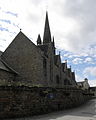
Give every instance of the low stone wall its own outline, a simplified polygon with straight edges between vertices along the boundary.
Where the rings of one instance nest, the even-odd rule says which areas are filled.
[[[41,88],[35,87],[31,88],[22,86],[23,87],[15,87],[9,86],[11,87],[5,86],[1,86],[0,89],[0,118],[18,117],[29,116],[41,114],[47,113],[59,110],[61,110],[78,106],[82,104],[88,100],[89,98],[90,100],[90,95],[87,94],[83,91],[79,89],[59,89],[45,88]]]

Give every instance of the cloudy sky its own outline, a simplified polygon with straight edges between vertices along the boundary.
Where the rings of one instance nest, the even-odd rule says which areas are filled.
[[[66,60],[66,58],[68,62],[68,66],[72,65],[72,70],[76,72],[76,80],[78,81],[82,81],[86,76],[89,80],[89,82],[91,86],[96,86],[96,12],[96,0],[0,0],[0,51],[4,51],[18,33],[21,27],[23,33],[27,36],[35,43],[36,43],[37,36],[40,32],[42,38],[44,29],[45,15],[47,9],[49,15],[49,19],[52,36],[54,36],[57,50],[57,55],[60,50],[61,52],[61,56],[62,62]]]

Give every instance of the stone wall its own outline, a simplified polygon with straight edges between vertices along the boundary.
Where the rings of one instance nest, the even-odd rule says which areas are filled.
[[[4,70],[0,69],[0,86],[5,85],[9,85],[10,86],[13,82],[15,78],[15,74]]]
[[[20,32],[13,41],[8,47],[2,54],[1,58],[13,69],[19,73],[18,77],[16,78],[16,82],[21,82],[21,84],[27,84],[31,86],[33,85],[34,87],[35,85],[42,86],[46,86],[46,82],[47,83],[45,79],[44,80],[43,69],[43,54],[41,50],[32,42],[21,32]]]
[[[60,89],[44,88],[38,88],[36,87],[32,88],[21,86],[23,87],[14,87],[10,86],[12,87],[5,86],[7,87],[2,86],[1,88],[0,86],[0,116],[1,118],[18,117],[30,116],[35,115],[47,113],[59,110],[61,110],[65,109],[70,108],[81,105],[83,103],[89,99],[91,97],[88,95],[84,95],[82,91],[78,89],[78,91],[76,88],[68,89],[69,88],[64,89]]]

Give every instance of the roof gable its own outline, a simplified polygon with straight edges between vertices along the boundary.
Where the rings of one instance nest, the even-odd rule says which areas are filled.
[[[55,65],[60,65],[61,64],[61,60],[60,55],[55,55],[54,61],[55,59],[54,63],[55,61]]]
[[[17,48],[21,47],[21,43],[22,45],[22,46],[26,47],[28,45],[26,44],[31,44],[35,46],[36,46],[27,36],[20,31],[10,44],[7,48],[2,54],[2,55],[7,51],[9,51],[7,50],[11,48],[11,50],[13,46],[14,48],[17,47],[15,48],[19,47]]]
[[[22,68],[23,68],[27,61],[28,62],[30,61],[31,62],[33,58],[33,54],[35,53],[34,57],[37,57],[37,54],[40,54],[41,56],[42,53],[40,49],[29,39],[20,31],[19,33],[14,39],[4,52],[2,53],[1,58],[5,63],[13,69],[18,72],[19,72],[21,71],[17,71]]]

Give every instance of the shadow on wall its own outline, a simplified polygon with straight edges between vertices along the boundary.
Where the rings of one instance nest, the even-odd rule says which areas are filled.
[[[96,110],[95,106],[96,102],[95,104],[96,99],[93,99],[87,102],[87,103],[82,105],[82,106],[76,108],[68,109],[66,110],[53,113],[51,113],[44,115],[36,116],[28,118],[24,118],[24,119],[23,118],[19,119],[15,119],[15,120],[49,120],[53,119],[51,120],[55,119],[53,120],[60,118],[58,119],[63,118],[61,119],[68,118],[68,116],[71,120],[72,117],[78,116],[75,118],[80,117],[85,117],[86,120],[86,117],[94,117],[95,119],[96,115]]]

